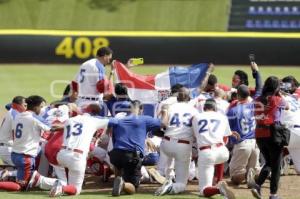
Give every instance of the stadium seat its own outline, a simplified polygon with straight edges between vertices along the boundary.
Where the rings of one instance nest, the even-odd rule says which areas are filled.
[[[254,20],[249,20],[251,19],[247,20],[246,21],[246,25],[245,26],[246,28],[250,28],[251,29],[255,27],[253,21]]]
[[[290,28],[295,29],[299,28],[300,27],[296,20],[291,20],[290,23]]]
[[[261,20],[255,20],[255,28],[263,28],[263,24]]]
[[[269,5],[266,9],[266,14],[269,15],[273,15],[273,8],[270,6]]]
[[[256,10],[254,6],[250,6],[248,10],[248,14],[253,15],[257,14],[256,13]]]
[[[300,12],[297,6],[293,6],[291,10],[291,15],[300,15]]]
[[[272,28],[272,24],[270,20],[264,20],[263,24],[263,28],[269,29],[267,28]]]
[[[280,24],[278,20],[273,20],[272,23],[272,28],[280,28]]]
[[[275,15],[281,15],[281,7],[277,6],[276,5],[274,12]]]
[[[290,28],[289,23],[287,20],[282,20],[280,24],[280,28],[285,29]]]

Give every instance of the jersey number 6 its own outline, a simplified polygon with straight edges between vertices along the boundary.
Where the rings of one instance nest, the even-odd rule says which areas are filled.
[[[18,123],[16,126],[16,130],[15,135],[16,138],[21,138],[22,137],[22,133],[23,125],[22,123]]]

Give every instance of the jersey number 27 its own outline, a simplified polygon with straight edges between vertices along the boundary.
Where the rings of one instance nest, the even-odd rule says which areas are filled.
[[[202,133],[208,131],[208,120],[206,119],[201,119],[203,120],[199,120],[198,123],[199,129],[199,133]],[[210,126],[212,127],[211,131],[212,129],[212,132],[216,132],[216,130],[217,130],[219,126],[221,121],[216,119],[210,119]]]

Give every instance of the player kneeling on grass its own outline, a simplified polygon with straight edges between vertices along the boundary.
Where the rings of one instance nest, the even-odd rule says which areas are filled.
[[[142,115],[143,109],[141,102],[137,101],[131,102],[131,110],[130,114],[124,117],[117,119],[115,118],[110,120],[109,125],[112,129],[113,150],[109,152],[111,162],[114,166],[115,170],[115,178],[112,193],[113,196],[119,196],[123,190],[127,193],[131,194],[135,193],[135,189],[139,187],[141,175],[141,171],[142,161],[144,156],[145,140],[147,136],[147,132],[161,127],[162,123],[159,119],[155,119],[149,116]]]
[[[250,97],[250,92],[247,86],[242,84],[237,89],[237,100],[233,101],[230,106],[228,110],[227,115],[232,132],[233,131],[237,132],[240,136],[240,140],[232,139],[230,140],[234,146],[233,148],[231,160],[229,165],[230,169],[230,173],[231,181],[235,184],[239,186],[245,179],[249,188],[255,184],[254,180],[255,174],[260,172],[259,157],[260,152],[256,144],[255,135],[255,128],[256,124],[254,116],[254,105],[253,101]]]
[[[57,160],[60,166],[64,167],[67,171],[68,181],[68,185],[62,186],[61,182],[57,181],[49,193],[49,197],[55,197],[60,196],[64,193],[71,195],[76,195],[80,194],[84,178],[86,166],[87,161],[86,161],[92,139],[94,134],[97,130],[106,128],[109,120],[108,119],[98,118],[95,116],[100,114],[101,110],[98,104],[89,104],[85,111],[86,113],[82,115],[78,115],[69,119],[65,123],[63,138],[63,144],[60,150],[57,155]]]
[[[12,130],[14,120],[18,114],[23,112],[27,110],[26,109],[27,105],[25,101],[25,97],[21,96],[17,96],[15,97],[14,97],[11,104],[8,104],[11,106],[7,113],[5,115],[2,121],[0,128],[0,158],[4,164],[5,165],[1,165],[6,169],[1,170],[0,171],[0,181],[5,181],[9,178],[11,177],[15,178],[17,173],[16,170],[8,170],[7,168],[11,168],[15,167],[11,159],[12,146],[14,138],[13,137],[13,128]]]
[[[172,179],[168,179],[164,184],[155,191],[154,195],[161,196],[167,194],[177,194],[185,191],[188,180],[189,174],[189,167],[191,159],[193,138],[192,124],[191,123],[193,117],[197,114],[197,110],[193,106],[188,103],[190,99],[190,93],[188,89],[184,87],[179,89],[177,99],[178,102],[171,105],[162,107],[162,112],[166,112],[165,117],[162,117],[163,120],[167,120],[168,122],[160,148],[167,158],[167,162],[171,162],[174,157],[175,169],[175,183],[172,182]]]
[[[42,97],[38,96],[31,96],[26,99],[27,107],[26,111],[17,115],[14,121],[13,125],[14,137],[15,139],[12,148],[12,153],[11,157],[13,162],[17,169],[17,182],[0,182],[0,188],[9,191],[14,191],[27,190],[33,187],[39,187],[43,189],[50,189],[55,183],[56,179],[52,178],[48,178],[40,175],[35,169],[35,159],[38,154],[39,147],[39,143],[41,138],[42,131],[48,131],[58,129],[59,127],[53,127],[51,128],[40,121],[38,117],[45,101]]]
[[[223,163],[228,160],[229,156],[229,152],[225,145],[223,141],[223,136],[228,136],[235,135],[238,139],[238,134],[234,132],[231,132],[227,118],[222,114],[217,112],[217,107],[216,103],[214,99],[207,99],[204,105],[204,113],[198,113],[193,119],[192,123],[194,132],[194,136],[196,137],[198,149],[198,174],[200,195],[206,197],[210,197],[214,195],[219,194],[223,195],[227,199],[235,199],[235,196],[233,192],[227,185],[225,181],[220,181],[217,186],[213,186],[214,165]]]

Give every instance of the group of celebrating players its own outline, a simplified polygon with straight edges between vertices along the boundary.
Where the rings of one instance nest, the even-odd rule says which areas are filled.
[[[281,80],[273,76],[268,77],[263,85],[257,64],[251,61],[252,76],[255,80],[255,89],[248,88],[248,74],[238,69],[234,74],[232,80],[232,88],[219,84],[210,67],[204,80],[199,83],[199,90],[197,96],[191,96],[190,90],[178,83],[171,88],[171,95],[157,105],[155,117],[143,115],[143,103],[129,98],[125,84],[119,83],[112,85],[110,78],[105,76],[105,66],[111,62],[112,52],[110,48],[105,47],[98,50],[97,57],[82,64],[75,79],[68,88],[63,99],[47,105],[45,99],[36,95],[27,97],[17,96],[7,106],[7,111],[0,128],[0,157],[6,166],[0,172],[1,176],[0,189],[11,191],[27,190],[36,187],[50,191],[48,196],[55,197],[63,194],[74,195],[80,194],[86,173],[91,172],[96,175],[102,175],[106,179],[113,173],[115,177],[111,195],[118,196],[123,192],[134,194],[140,183],[153,178],[162,184],[153,194],[159,196],[184,192],[189,180],[198,179],[200,196],[209,197],[220,194],[229,199],[235,199],[235,193],[222,178],[228,167],[231,183],[238,185],[246,182],[256,198],[261,199],[261,186],[271,173],[270,199],[279,199],[277,192],[281,165],[288,158],[282,158],[282,154],[290,154],[295,166],[296,172],[300,172],[300,162],[297,158],[297,148],[295,142],[288,146],[275,146],[270,140],[269,125],[279,122],[291,130],[291,139],[296,139],[300,129],[299,121],[300,107],[298,81],[292,76],[287,76]],[[157,165],[149,169],[144,165]]]

